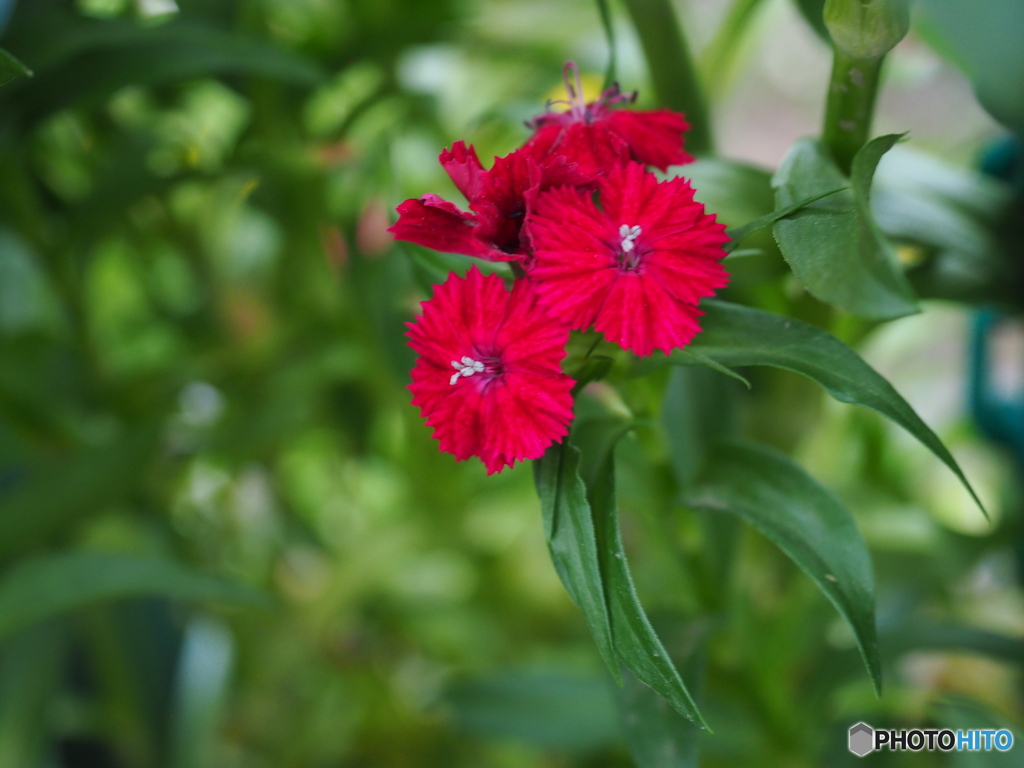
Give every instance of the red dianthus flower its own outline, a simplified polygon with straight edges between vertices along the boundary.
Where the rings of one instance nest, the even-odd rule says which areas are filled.
[[[591,196],[573,188],[560,188],[541,195],[528,222],[535,253],[529,275],[549,313],[576,329],[596,328],[610,340],[644,357],[659,349],[667,353],[688,344],[699,330],[697,303],[726,285],[729,277],[719,261],[724,257],[725,228],[695,200],[688,180],[677,178],[660,183],[637,162],[614,170],[598,183],[600,209]]]
[[[491,169],[484,170],[473,148],[460,141],[440,154],[439,160],[456,186],[467,198],[472,213],[467,213],[436,195],[428,194],[418,199],[407,200],[398,206],[399,220],[389,229],[396,239],[412,242],[440,251],[463,254],[493,261],[510,261],[525,257],[526,252],[521,234],[522,225],[536,195],[553,186],[583,184],[594,178],[581,176],[575,165],[556,155],[540,159],[520,150],[496,159]]]
[[[568,95],[569,110],[561,113],[547,113],[536,118],[530,124],[536,132],[523,148],[538,158],[561,156],[577,164],[581,173],[594,176],[633,160],[665,170],[671,165],[684,164],[694,159],[683,150],[683,134],[689,127],[682,114],[663,109],[648,111],[613,109],[618,104],[635,101],[636,94],[622,95],[617,84],[605,91],[596,102],[585,103],[576,66],[571,62],[565,67],[565,78]],[[575,76],[575,87],[569,78],[570,70]]]
[[[528,280],[517,280],[510,293],[497,275],[484,276],[473,266],[464,279],[452,274],[444,284],[437,286],[433,298],[422,303],[423,311],[417,322],[408,324],[410,345],[419,355],[412,372],[412,403],[420,408],[442,450],[454,454],[457,460],[479,455],[491,475],[519,460],[539,458],[551,444],[565,437],[573,415],[571,390],[574,383],[560,368],[569,332],[564,324],[551,318],[537,302],[535,292]]]

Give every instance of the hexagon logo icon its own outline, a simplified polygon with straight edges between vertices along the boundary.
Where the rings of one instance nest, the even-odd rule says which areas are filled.
[[[859,757],[864,757],[874,750],[873,740],[874,731],[872,727],[860,721],[849,729],[848,744],[849,751]]]

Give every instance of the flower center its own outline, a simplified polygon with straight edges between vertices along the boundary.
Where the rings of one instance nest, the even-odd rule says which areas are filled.
[[[630,270],[635,269],[639,264],[639,258],[636,252],[636,241],[642,232],[642,228],[639,225],[631,226],[624,224],[619,227],[619,236],[621,237],[620,250],[620,264],[626,269]]]
[[[485,369],[484,363],[467,356],[463,356],[460,361],[452,360],[451,364],[457,371],[450,377],[450,385],[454,386],[460,377],[468,378],[478,373],[483,373]]]

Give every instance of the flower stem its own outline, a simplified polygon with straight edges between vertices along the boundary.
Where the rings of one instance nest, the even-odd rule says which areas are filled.
[[[878,90],[880,73],[884,56],[866,59],[854,58],[836,47],[832,72],[827,99],[822,139],[842,171],[848,175],[855,155],[868,139]]]
[[[686,150],[696,155],[710,154],[713,150],[713,142],[708,111],[693,61],[670,0],[625,0],[625,5],[633,21],[642,45],[648,65],[652,85],[659,100],[664,106],[683,112],[690,127],[686,137]]]

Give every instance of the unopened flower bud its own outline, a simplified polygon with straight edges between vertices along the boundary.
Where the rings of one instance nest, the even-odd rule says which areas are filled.
[[[837,48],[847,55],[857,59],[876,59],[887,53],[905,36],[909,28],[909,14],[906,0],[826,0],[824,8],[824,22]]]

